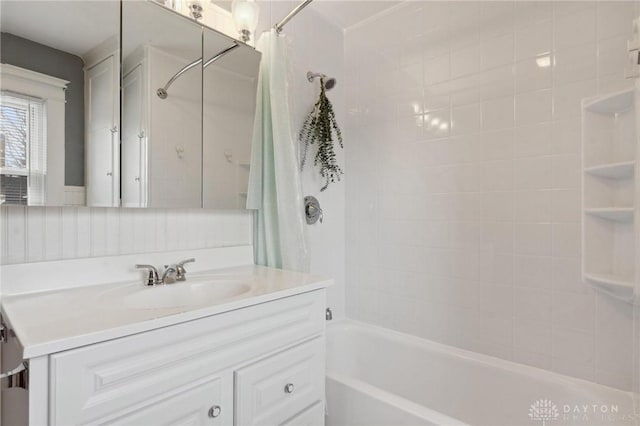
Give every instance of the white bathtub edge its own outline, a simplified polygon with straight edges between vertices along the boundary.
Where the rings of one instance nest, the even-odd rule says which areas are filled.
[[[326,332],[330,333],[333,328],[345,330],[353,329],[385,336],[391,339],[399,339],[431,350],[484,364],[494,368],[506,370],[510,372],[523,374],[538,380],[542,379],[548,381],[558,382],[567,385],[593,389],[604,388],[614,392],[626,393],[632,401],[640,401],[640,394],[620,389],[578,378],[569,376],[556,372],[484,354],[429,340],[421,337],[377,325],[347,318],[343,318],[328,326]]]
[[[461,421],[443,414],[439,412],[408,400],[401,397],[359,380],[350,378],[343,375],[332,373],[326,373],[327,378],[343,384],[362,392],[376,399],[381,400],[394,407],[417,417],[426,419],[440,425],[455,426],[471,426]],[[331,407],[328,408],[330,414]]]

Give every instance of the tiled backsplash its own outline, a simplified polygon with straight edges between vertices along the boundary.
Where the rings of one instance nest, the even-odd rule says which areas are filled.
[[[68,207],[29,207],[5,206],[0,208],[1,264],[30,262],[175,250],[219,247],[252,244],[252,213],[248,211],[214,211],[198,209],[131,209]]]
[[[602,296],[580,281],[581,140],[580,99],[629,87],[633,83],[623,77],[631,20],[639,14],[638,2],[455,2],[404,2],[390,12],[346,31],[347,104],[349,125],[347,202],[347,311],[350,316],[450,344],[625,389],[632,387],[632,306]]]

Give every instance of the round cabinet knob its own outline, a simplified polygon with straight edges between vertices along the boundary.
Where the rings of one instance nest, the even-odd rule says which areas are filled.
[[[285,385],[284,389],[285,393],[292,394],[294,390],[294,385],[291,383],[289,383]]]
[[[221,413],[221,407],[217,405],[213,405],[209,410],[208,415],[211,418],[217,418]]]
[[[113,173],[111,172],[107,172],[106,175],[109,176],[113,176]]]

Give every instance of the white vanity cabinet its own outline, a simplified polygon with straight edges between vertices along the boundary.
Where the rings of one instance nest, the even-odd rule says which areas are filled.
[[[30,388],[35,397],[40,396],[39,406],[29,408],[40,411],[29,423],[40,424],[34,418],[46,419],[50,425],[95,424],[140,425],[180,424],[211,425],[324,425],[325,327],[325,289],[320,289],[132,335],[47,355],[48,395],[41,389]],[[37,374],[43,374],[43,362],[38,362],[40,368]],[[36,378],[31,383],[47,383]]]

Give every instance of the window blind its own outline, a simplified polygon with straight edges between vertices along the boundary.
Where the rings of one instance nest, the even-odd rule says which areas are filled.
[[[46,104],[44,100],[10,92],[2,91],[0,101],[0,178],[2,182],[0,186],[0,202],[7,204],[13,204],[44,205],[46,200],[46,157],[47,153],[46,132]]]

